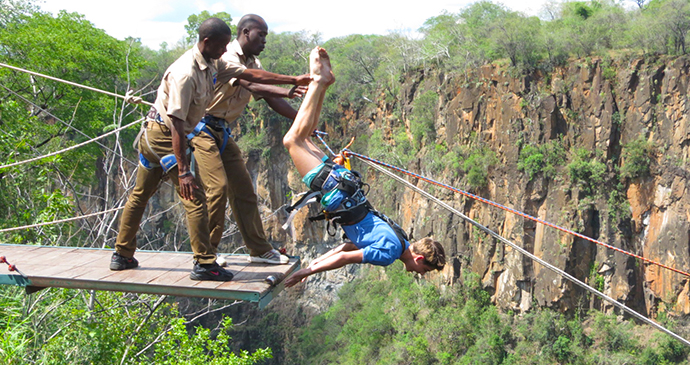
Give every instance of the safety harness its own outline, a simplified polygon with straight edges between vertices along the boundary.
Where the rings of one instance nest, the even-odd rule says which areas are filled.
[[[194,137],[202,132],[202,131],[210,136],[215,139],[214,135],[209,128],[211,128],[218,132],[223,132],[223,138],[222,143],[218,146],[221,155],[225,149],[227,145],[228,140],[232,137],[230,128],[225,126],[225,120],[211,115],[206,115],[197,125],[192,132],[187,135],[187,139],[190,140]]]
[[[300,199],[285,209],[290,214],[283,228],[287,229],[298,210],[313,202],[320,202],[324,195],[336,189],[341,190],[346,197],[335,210],[329,211],[323,210],[320,214],[308,218],[311,222],[323,220],[327,220],[327,231],[331,236],[335,236],[337,225],[346,226],[358,223],[370,212],[388,224],[397,236],[404,250],[406,241],[409,241],[408,236],[400,226],[387,216],[373,208],[367,199],[363,187],[369,185],[362,181],[360,173],[348,169],[344,174],[337,172],[333,161],[327,160],[324,167],[316,175],[309,186],[310,190],[302,195]]]
[[[221,155],[225,149],[228,141],[232,136],[230,133],[230,128],[226,127],[224,119],[215,117],[207,114],[195,127],[193,131],[185,136],[190,140],[202,132],[206,133],[211,137],[215,139],[214,135],[209,128],[213,129],[219,132],[223,131],[223,138],[222,143],[218,146]],[[139,157],[140,164],[148,170],[157,167],[162,167],[166,174],[177,165],[177,160],[174,154],[170,154],[159,157],[159,164],[149,161],[140,151]],[[165,124],[160,114],[152,108],[148,115],[147,123],[153,122],[163,124]],[[186,154],[191,155],[190,162],[191,170],[193,174],[195,170],[195,159],[191,148],[187,148]],[[143,126],[142,130],[145,135],[145,140],[148,145],[148,137],[146,133],[146,126]],[[149,151],[153,151],[149,145]],[[142,132],[136,139],[140,138]]]

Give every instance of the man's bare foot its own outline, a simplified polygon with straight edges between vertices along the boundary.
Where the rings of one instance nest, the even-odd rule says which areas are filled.
[[[335,82],[335,78],[332,72],[330,61],[330,59],[325,49],[317,46],[310,52],[310,67],[312,79],[319,84],[331,85]]]

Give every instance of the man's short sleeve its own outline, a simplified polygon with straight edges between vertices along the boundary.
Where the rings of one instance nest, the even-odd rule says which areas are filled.
[[[179,75],[175,76],[174,73],[170,73],[166,76],[169,88],[168,93],[168,102],[166,110],[168,116],[174,116],[184,121],[187,120],[190,104],[192,103],[193,97],[196,87],[192,78],[188,75]]]
[[[235,78],[239,75],[243,73],[247,68],[243,64],[233,62],[229,62],[222,58],[217,61],[217,67],[218,73],[216,77],[216,84],[221,83],[225,83]]]

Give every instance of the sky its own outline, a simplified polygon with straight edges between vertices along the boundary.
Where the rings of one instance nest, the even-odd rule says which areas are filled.
[[[124,39],[129,36],[141,39],[142,43],[152,49],[158,49],[162,41],[173,45],[187,34],[184,28],[188,16],[206,10],[212,13],[223,11],[231,14],[235,24],[243,14],[253,13],[260,15],[267,21],[270,30],[277,32],[297,32],[303,30],[320,33],[323,41],[336,37],[352,34],[374,34],[385,35],[392,31],[400,31],[413,36],[428,18],[439,15],[444,11],[455,13],[474,1],[470,0],[451,1],[447,0],[396,1],[382,0],[351,0],[347,1],[317,0],[280,1],[274,0],[228,0],[224,1],[188,0],[125,0],[109,1],[79,0],[34,0],[41,9],[55,14],[61,10],[83,14],[85,18],[117,39]],[[546,0],[494,0],[495,3],[502,3],[512,9],[536,16]]]

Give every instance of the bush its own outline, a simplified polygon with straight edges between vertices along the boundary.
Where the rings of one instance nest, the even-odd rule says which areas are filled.
[[[579,187],[585,194],[590,196],[594,194],[596,188],[600,186],[604,181],[604,175],[606,171],[606,165],[591,156],[591,153],[585,149],[581,148],[577,150],[572,162],[568,164],[568,169],[570,173],[570,177],[573,184],[577,184]]]
[[[412,110],[410,118],[410,131],[413,136],[414,145],[419,149],[424,144],[434,142],[436,137],[435,123],[436,111],[438,104],[439,95],[435,92],[431,91],[427,91],[412,102]]]
[[[643,136],[639,136],[637,139],[623,146],[622,156],[623,158],[623,164],[620,170],[623,177],[631,179],[648,176],[650,171],[650,167],[652,160],[652,156],[654,149],[654,143],[646,140]]]
[[[527,173],[531,180],[539,173],[543,173],[545,177],[550,178],[555,176],[557,167],[561,165],[565,162],[565,150],[560,140],[554,140],[539,146],[527,145],[521,151],[518,160],[518,169]]]
[[[567,337],[560,335],[553,345],[553,351],[556,358],[559,362],[566,362],[570,358],[571,354],[570,345],[571,347],[571,340]]]
[[[522,150],[519,155],[518,166],[517,164],[518,169],[527,173],[528,173],[530,180],[532,180],[536,174],[542,171],[544,164],[544,156],[538,147],[531,145],[526,145]]]
[[[489,168],[493,167],[498,162],[495,153],[487,147],[483,146],[481,148],[475,149],[463,163],[463,169],[466,173],[469,185],[473,188],[480,188],[485,187],[488,183],[488,174]]]

